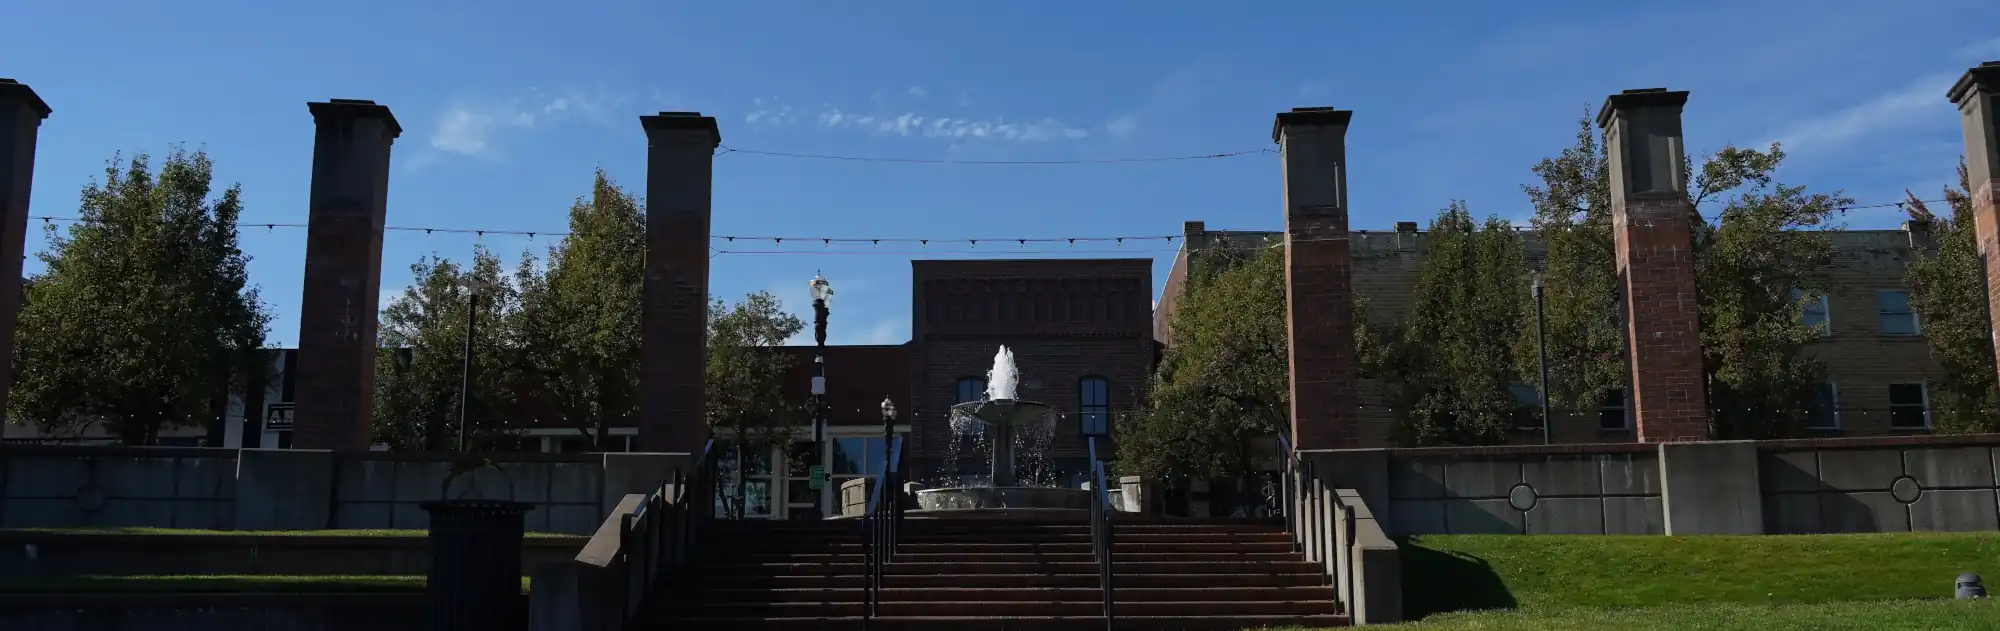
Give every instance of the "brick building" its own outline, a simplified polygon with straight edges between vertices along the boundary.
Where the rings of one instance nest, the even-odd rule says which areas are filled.
[[[1808,432],[1830,436],[1856,436],[1929,432],[1929,381],[1941,375],[1922,338],[1922,324],[1909,305],[1904,271],[1930,239],[1922,228],[1907,226],[1901,230],[1856,230],[1832,232],[1835,259],[1828,270],[1830,294],[1817,305],[1808,306],[1806,318],[1828,324],[1827,336],[1809,351],[1827,363],[1829,378]],[[1368,300],[1377,321],[1386,322],[1405,315],[1425,250],[1426,235],[1412,222],[1401,222],[1393,232],[1351,232],[1354,295]],[[1154,315],[1154,336],[1163,343],[1168,339],[1170,320],[1187,275],[1189,252],[1226,240],[1238,244],[1273,244],[1281,233],[1207,231],[1199,221],[1187,223],[1184,250],[1175,257]],[[1558,415],[1551,427],[1553,443],[1629,442],[1636,439],[1629,397],[1611,396],[1595,414]],[[1362,446],[1387,446],[1392,417],[1382,385],[1364,380],[1359,385]],[[1529,264],[1537,265],[1545,249],[1530,234],[1527,244]],[[1524,406],[1536,405],[1535,388],[1523,383],[1515,389]],[[1539,426],[1522,430],[1515,442],[1539,443]]]

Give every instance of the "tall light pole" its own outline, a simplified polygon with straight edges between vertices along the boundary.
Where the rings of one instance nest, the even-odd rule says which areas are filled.
[[[814,408],[812,423],[812,442],[821,444],[825,439],[825,359],[824,354],[827,322],[830,311],[830,302],[833,296],[833,290],[829,282],[822,276],[816,273],[814,278],[808,283],[814,309],[816,346],[814,360],[814,371],[811,387],[812,400]]]
[[[878,483],[885,482],[890,458],[892,454],[890,450],[894,435],[894,423],[897,411],[890,397],[885,397],[881,404],[884,453],[884,469],[880,474],[882,478],[878,479]],[[895,489],[884,489],[885,493],[898,491]]]
[[[1549,374],[1546,360],[1544,298],[1544,271],[1534,269],[1531,273],[1531,291],[1536,317],[1536,334],[1539,377],[1538,388],[1543,444],[1551,444],[1551,423],[1549,399]]]
[[[474,357],[474,337],[476,332],[477,312],[480,294],[488,289],[487,281],[469,274],[459,280],[458,285],[467,291],[467,313],[465,339],[462,356],[461,389],[459,395],[458,424],[456,442],[456,451],[462,453],[467,450],[467,432],[470,383]]]

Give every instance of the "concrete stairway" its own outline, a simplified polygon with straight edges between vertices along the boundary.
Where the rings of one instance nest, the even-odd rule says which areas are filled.
[[[1079,631],[1104,629],[1097,572],[1088,525],[963,521],[907,520],[898,558],[889,568],[880,614],[867,629],[966,631],[1003,630]],[[1345,627],[1348,618],[1337,611],[1334,589],[1316,566],[1292,552],[1288,536],[1275,526],[1234,521],[1127,521],[1116,526],[1115,615],[1118,628],[1157,631],[1238,630],[1272,626]],[[715,531],[695,569],[675,581],[652,618],[660,629],[773,630],[864,629],[863,555],[856,522],[837,521],[813,523],[732,523]]]

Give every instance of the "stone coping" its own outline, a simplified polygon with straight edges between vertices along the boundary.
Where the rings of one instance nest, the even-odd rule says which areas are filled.
[[[144,608],[181,609],[210,607],[282,608],[399,605],[422,606],[427,596],[421,589],[405,593],[273,592],[268,593],[242,592],[74,593],[0,594],[0,609],[56,609],[71,608],[95,610]]]
[[[238,458],[238,448],[99,445],[0,445],[0,459],[15,456],[38,457],[165,458],[202,458],[234,460]],[[490,458],[497,464],[540,462],[601,464],[606,453],[626,453],[618,452],[547,453],[535,452],[473,453],[473,457]],[[452,452],[409,452],[370,451],[366,452],[333,452],[338,459],[377,462],[456,462],[465,455]],[[261,450],[259,451],[297,451],[309,453],[315,450]]]
[[[251,546],[305,548],[390,548],[428,545],[428,534],[340,534],[330,535],[271,533],[233,533],[221,531],[199,533],[35,530],[0,530],[0,547],[25,545],[100,548],[178,548]],[[580,535],[530,534],[523,539],[523,548],[581,548],[590,538]]]
[[[1394,458],[1443,458],[1577,456],[1608,454],[1655,454],[1660,443],[1634,443],[1583,443],[1543,445],[1443,446],[1439,447],[1300,450],[1301,454],[1385,453]],[[2000,447],[2000,433],[1988,434],[1937,435],[1929,434],[1899,434],[1859,437],[1813,438],[1751,441],[1759,451],[1786,451],[1816,449],[1850,449],[1966,446]]]

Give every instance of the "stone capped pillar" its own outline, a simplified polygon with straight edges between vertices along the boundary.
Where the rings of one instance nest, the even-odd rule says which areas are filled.
[[[313,156],[305,269],[301,302],[293,439],[294,448],[366,451],[372,443],[372,430],[381,254],[392,143],[402,131],[388,107],[365,100],[335,99],[307,104],[316,126]]]
[[[1361,447],[1358,420],[1357,375],[1345,165],[1345,133],[1353,112],[1328,108],[1297,108],[1277,115],[1272,135],[1281,153],[1285,215],[1288,351],[1293,445],[1299,450]]]
[[[1989,61],[1966,72],[1947,94],[1960,111],[1965,148],[1965,158],[1978,246],[1988,280],[1986,289],[1989,309],[1995,331],[2000,331],[2000,254],[1994,253],[2000,246],[2000,61]]]
[[[648,139],[646,188],[647,250],[643,291],[641,415],[638,432],[641,451],[699,453],[708,436],[704,415],[705,333],[708,293],[713,155],[721,140],[715,118],[688,112],[663,112],[640,118]]]
[[[1608,97],[1596,120],[1604,130],[1609,167],[1617,272],[1624,301],[1631,394],[1639,442],[1701,441],[1709,438],[1709,422],[1699,330],[1694,258],[1692,251],[1693,205],[1687,194],[1681,114],[1689,93],[1658,88],[1627,91]]]
[[[28,228],[28,215],[39,125],[51,112],[50,107],[28,86],[11,79],[0,78],[0,418],[4,418],[8,403],[8,389],[14,378],[12,362],[6,359],[13,356],[16,322],[23,291],[21,283],[25,234]]]

